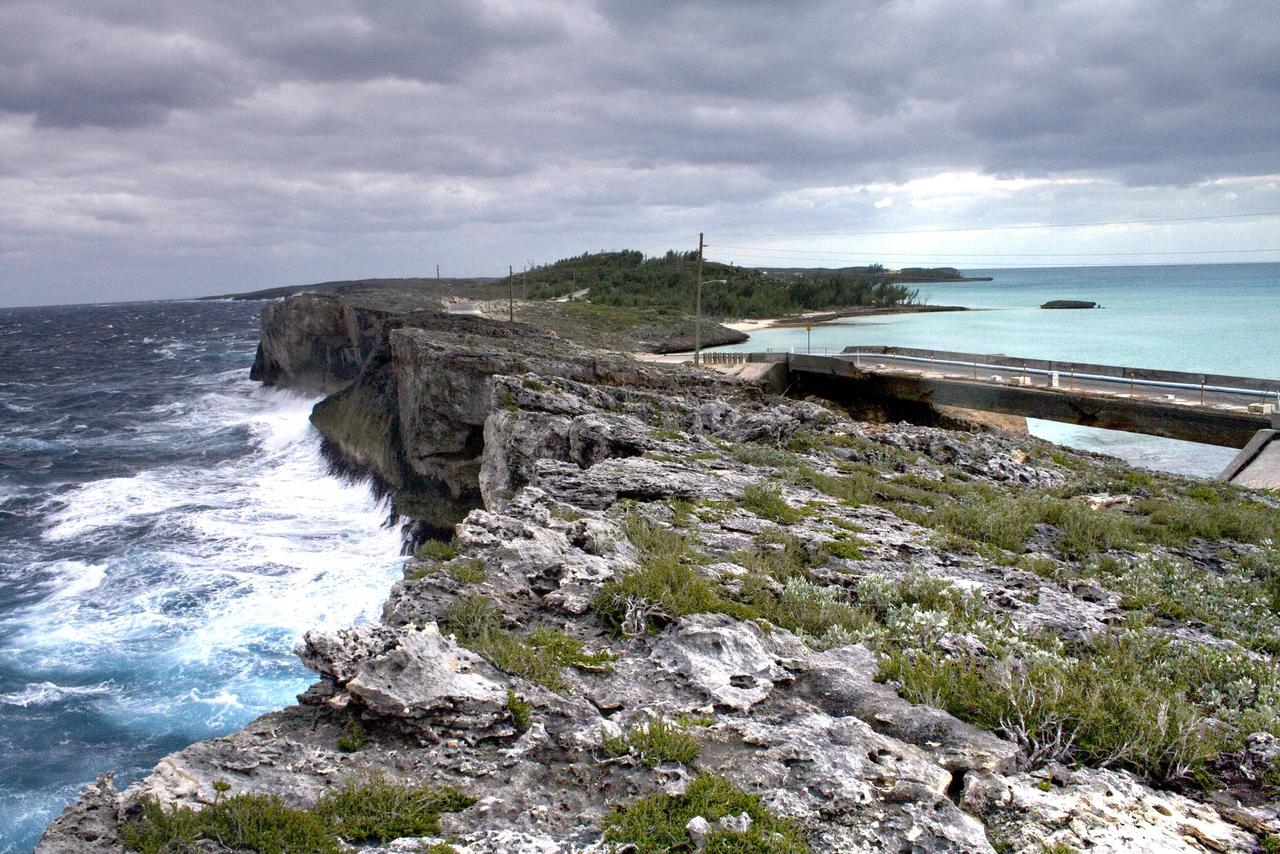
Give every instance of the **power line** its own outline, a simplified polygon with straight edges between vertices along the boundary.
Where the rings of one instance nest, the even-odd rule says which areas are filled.
[[[741,237],[780,237],[801,238],[811,236],[843,236],[898,235],[1022,230],[1099,227],[1105,226],[1191,222],[1280,216],[1280,211],[1196,216],[1066,223],[1024,224],[946,228],[900,230],[838,231],[811,232],[807,234],[799,234],[782,232],[770,233],[736,233]]]

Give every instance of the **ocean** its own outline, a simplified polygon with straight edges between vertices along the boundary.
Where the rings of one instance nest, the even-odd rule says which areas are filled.
[[[174,302],[0,310],[0,717],[0,853],[29,852],[44,827],[98,772],[115,771],[121,784],[142,776],[161,756],[197,740],[226,734],[264,712],[286,705],[313,680],[291,652],[308,627],[342,627],[374,618],[400,568],[400,537],[366,487],[330,477],[308,417],[313,400],[248,381],[257,340],[259,303]]]
[[[260,714],[286,705],[313,680],[291,653],[306,628],[342,627],[374,618],[400,569],[400,537],[366,487],[329,477],[307,414],[315,400],[259,386],[247,379],[257,339],[259,303],[175,302],[0,310],[0,757],[0,853],[29,852],[43,827],[101,771],[114,770],[121,785],[144,775],[161,756],[194,741],[233,731]],[[994,282],[920,286],[928,302],[990,309],[965,313],[901,315],[814,329],[814,348],[883,343],[1280,377],[1280,348],[1273,346],[1280,309],[1280,264],[1243,266],[996,270]],[[1115,454],[1158,468],[1213,475],[1233,451],[1036,423],[1038,434]],[[759,331],[740,349],[805,347],[803,329]],[[1101,311],[1042,311],[1035,307],[1051,297],[1101,301]]]
[[[970,276],[991,276],[993,281],[917,285],[922,300],[931,305],[958,305],[982,311],[893,315],[852,319],[813,328],[811,342],[803,328],[759,330],[746,343],[718,349],[753,350],[838,351],[849,345],[891,345],[1099,363],[1280,379],[1280,264],[1209,265],[966,270]],[[1139,466],[1203,477],[1217,476],[1236,453],[1231,449],[1030,419],[1032,434],[1069,446],[1115,455]],[[1038,306],[1051,299],[1082,299],[1102,304],[1099,310],[1042,310]]]

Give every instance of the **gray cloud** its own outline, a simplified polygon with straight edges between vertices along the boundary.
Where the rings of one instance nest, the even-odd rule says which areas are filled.
[[[359,274],[407,274],[440,260],[461,273],[501,270],[510,253],[547,260],[559,253],[652,240],[654,250],[696,230],[776,233],[966,225],[970,222],[1092,220],[1105,208],[1121,218],[1246,210],[1279,203],[1272,178],[1223,189],[1214,179],[1276,173],[1280,147],[1280,11],[1271,0],[1233,0],[1193,5],[1154,0],[1060,4],[1030,0],[825,2],[627,2],[623,0],[386,0],[290,0],[262,5],[126,0],[48,0],[7,5],[0,15],[0,281],[12,284],[4,303],[43,298],[42,269],[91,292],[107,258],[138,296],[180,293],[158,270],[181,271],[183,293]],[[1007,180],[941,201],[917,181],[951,171]],[[1046,179],[1031,190],[1011,179]]]

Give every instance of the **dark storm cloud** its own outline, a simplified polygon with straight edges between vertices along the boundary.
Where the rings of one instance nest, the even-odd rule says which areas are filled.
[[[65,14],[49,7],[53,4],[19,3],[0,9],[0,110],[33,114],[39,124],[64,127],[87,125],[130,127],[163,122],[173,109],[206,107],[225,102],[248,83],[231,49],[182,32],[163,32]]]
[[[101,271],[100,259],[154,271],[168,258],[203,282],[229,271],[333,278],[334,264],[350,258],[351,274],[372,273],[370,258],[386,258],[413,273],[419,246],[448,245],[448,261],[478,271],[502,268],[482,253],[522,228],[529,247],[574,250],[645,234],[656,244],[711,221],[721,229],[808,231],[841,224],[912,225],[906,207],[885,198],[919,193],[919,216],[1061,219],[1069,210],[1116,210],[1118,217],[1179,205],[1255,205],[1276,198],[1274,181],[1220,188],[1214,178],[1274,174],[1280,159],[1280,9],[1272,0],[1084,0],[1068,3],[1021,0],[885,0],[777,3],[517,0],[281,0],[275,3],[115,0],[45,0],[6,4],[0,12],[0,227],[8,281],[38,276],[42,257]],[[961,211],[964,194],[922,189],[917,180],[951,172],[1041,181],[1032,188],[1007,182]]]

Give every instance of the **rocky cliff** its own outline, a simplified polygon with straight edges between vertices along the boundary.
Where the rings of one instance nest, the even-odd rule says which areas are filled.
[[[269,306],[255,375],[269,382],[335,390],[313,413],[336,461],[380,480],[401,510],[433,530],[390,593],[379,624],[305,636],[298,655],[319,677],[294,706],[164,758],[151,775],[119,792],[103,778],[48,830],[39,852],[149,850],[337,850],[338,838],[369,852],[799,852],[1253,851],[1276,845],[1280,686],[1272,657],[1280,648],[1280,523],[1275,499],[1142,472],[1021,437],[858,422],[819,402],[768,398],[748,384],[582,348],[526,328],[443,315],[385,316],[307,297]]]

